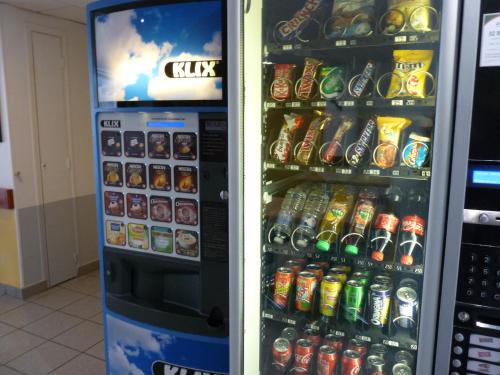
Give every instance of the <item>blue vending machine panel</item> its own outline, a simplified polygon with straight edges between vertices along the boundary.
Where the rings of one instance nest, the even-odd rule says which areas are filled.
[[[177,374],[188,375],[229,374],[229,355],[228,184],[228,134],[225,50],[225,4],[224,0],[122,1],[98,1],[88,6],[88,26],[91,43],[89,49],[90,63],[99,236],[107,367],[108,375]]]

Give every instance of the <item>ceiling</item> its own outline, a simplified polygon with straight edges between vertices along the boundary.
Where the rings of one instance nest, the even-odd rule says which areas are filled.
[[[81,23],[85,23],[85,6],[94,0],[0,0],[0,3],[5,3],[13,5],[20,8],[27,9],[32,11],[65,19]]]

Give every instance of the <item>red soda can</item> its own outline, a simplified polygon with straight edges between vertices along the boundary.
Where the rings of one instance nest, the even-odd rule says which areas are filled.
[[[360,340],[356,339],[353,339],[349,340],[347,349],[350,350],[358,352],[363,359],[368,353],[368,345],[364,342]]]
[[[288,304],[295,276],[293,271],[290,268],[282,267],[276,271],[275,276],[275,282],[274,299],[273,297],[274,302],[279,308],[284,309]]]
[[[341,353],[343,349],[343,337],[335,334],[328,334],[324,337],[323,344],[331,347],[334,348],[337,353]]]
[[[294,367],[300,369],[309,370],[314,352],[313,345],[309,340],[305,339],[301,339],[297,341],[295,352],[295,360]]]
[[[321,337],[319,331],[312,329],[306,329],[304,332],[303,337],[304,339],[308,339],[312,344],[313,345],[313,349],[315,350],[320,346],[321,342]]]
[[[284,369],[288,364],[292,356],[292,347],[290,342],[288,339],[280,337],[275,340],[273,344],[273,364],[274,364]]]
[[[306,266],[305,270],[314,274],[320,283],[324,275],[323,270],[323,269],[320,265],[316,264],[310,264]]]
[[[317,375],[333,375],[335,371],[337,359],[337,355],[336,350],[329,346],[325,345],[320,347],[318,354],[317,365]]]
[[[284,267],[289,268],[294,272],[295,276],[296,276],[301,272],[303,267],[301,263],[295,260],[288,260],[284,265]]]
[[[360,374],[362,366],[362,360],[360,355],[357,351],[347,350],[343,352],[342,361],[342,368],[341,375],[356,375]]]

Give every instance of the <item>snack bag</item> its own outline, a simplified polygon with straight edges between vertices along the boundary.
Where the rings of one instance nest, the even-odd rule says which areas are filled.
[[[433,50],[394,50],[393,57],[394,68],[389,88],[385,98],[403,97],[426,98],[426,79],[429,75],[429,70],[432,63],[433,55]]]
[[[410,25],[412,29],[418,32],[428,32],[432,30],[432,23],[430,9],[433,0],[389,0],[389,9],[394,9],[402,13],[406,20],[406,26]]]
[[[389,168],[394,166],[401,132],[403,130],[412,124],[411,120],[407,118],[397,117],[377,117],[377,126],[379,131],[378,142],[378,146],[376,149],[374,156],[374,161],[377,166],[381,168]]]
[[[375,0],[335,0],[332,10],[333,21],[325,31],[325,35],[327,39],[343,36],[350,37],[359,37],[369,35],[373,30],[373,20],[375,12]]]

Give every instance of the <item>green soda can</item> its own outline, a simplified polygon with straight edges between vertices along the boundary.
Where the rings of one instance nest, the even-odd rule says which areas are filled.
[[[367,287],[369,284],[370,278],[365,273],[361,272],[356,272],[351,275],[351,280],[355,280],[362,284],[364,286],[362,287]]]
[[[343,315],[345,319],[350,322],[355,322],[361,318],[362,309],[364,304],[366,289],[359,281],[355,280],[349,280],[345,286],[344,299],[344,311]]]
[[[336,99],[340,98],[343,94],[345,90],[345,70],[343,67],[333,66],[326,66],[320,68],[320,88],[321,96],[325,99]]]

